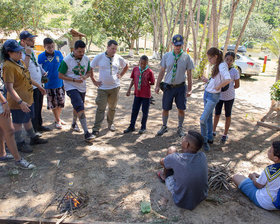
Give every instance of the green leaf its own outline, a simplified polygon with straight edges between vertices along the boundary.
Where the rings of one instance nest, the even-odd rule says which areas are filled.
[[[140,206],[141,208],[141,212],[144,214],[152,212],[151,211],[151,206],[150,202],[144,201],[142,201]]]

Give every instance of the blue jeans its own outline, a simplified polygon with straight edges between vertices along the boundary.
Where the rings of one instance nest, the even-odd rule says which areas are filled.
[[[213,115],[213,111],[216,105],[219,101],[220,95],[220,93],[210,93],[206,91],[204,93],[204,110],[200,118],[201,135],[204,137],[204,143],[207,143],[208,141],[213,139],[213,120],[212,122]]]
[[[134,100],[132,110],[130,126],[132,128],[134,128],[141,105],[142,105],[142,114],[141,129],[146,129],[146,124],[148,116],[149,109],[150,103],[150,98],[136,97],[135,95]]]

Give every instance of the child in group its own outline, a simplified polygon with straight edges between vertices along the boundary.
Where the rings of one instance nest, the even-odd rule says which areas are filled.
[[[232,80],[229,84],[228,89],[224,91],[222,90],[220,95],[220,99],[215,108],[215,112],[213,130],[213,136],[216,136],[216,129],[221,113],[223,105],[224,103],[226,121],[225,122],[225,128],[224,133],[220,141],[220,142],[224,144],[227,140],[229,136],[227,136],[231,121],[231,114],[235,96],[235,89],[239,88],[240,84],[240,77],[239,73],[236,68],[234,68],[233,64],[235,60],[235,53],[233,52],[227,52],[224,59],[227,64],[229,68],[229,72]],[[213,143],[213,141],[208,140],[208,143]]]
[[[65,125],[65,122],[60,119],[60,115],[65,102],[65,91],[63,85],[63,80],[58,78],[58,69],[63,59],[61,52],[56,50],[55,49],[54,41],[50,38],[45,38],[43,42],[45,51],[41,53],[38,57],[38,63],[42,65],[43,69],[48,73],[47,77],[48,79],[44,86],[46,90],[47,94],[47,109],[51,109],[53,113],[55,121],[55,127],[58,129],[62,129],[62,125]]]
[[[208,168],[206,156],[203,152],[199,151],[204,143],[203,138],[201,134],[195,131],[190,130],[183,138],[181,146],[181,152],[177,152],[176,147],[170,147],[166,157],[160,160],[160,163],[164,168],[163,172],[159,171],[158,176],[162,182],[165,182],[167,189],[171,192],[174,201],[177,206],[183,208],[187,209],[192,210],[202,201],[207,197],[208,191]]]
[[[274,163],[271,165],[267,166],[261,174],[253,173],[249,174],[249,179],[242,175],[233,175],[233,181],[238,188],[256,205],[261,208],[268,210],[273,210],[280,209],[280,141],[274,141],[267,154],[268,158]]]
[[[150,103],[151,93],[150,86],[154,84],[155,80],[154,75],[151,69],[149,68],[148,63],[148,57],[144,55],[140,57],[139,66],[135,67],[132,72],[131,77],[131,81],[130,85],[126,94],[126,96],[130,96],[131,89],[134,84],[134,95],[135,95],[133,104],[132,109],[131,119],[129,127],[125,130],[124,129],[124,133],[132,132],[135,131],[135,124],[141,106],[142,104],[142,116],[141,127],[138,133],[143,134],[146,130],[146,126],[148,115]]]
[[[213,141],[213,124],[212,119],[213,115],[213,111],[220,98],[221,88],[225,86],[231,82],[231,79],[227,63],[223,62],[223,53],[218,49],[212,46],[207,52],[208,61],[213,65],[214,65],[210,79],[203,76],[201,80],[207,83],[205,88],[204,95],[204,110],[200,118],[201,133],[204,138],[204,142],[203,146],[205,151],[209,151],[210,147],[208,143]]]

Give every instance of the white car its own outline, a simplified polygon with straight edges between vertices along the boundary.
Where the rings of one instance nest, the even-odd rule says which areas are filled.
[[[243,55],[237,54],[236,53],[236,57],[235,64],[238,70],[240,75],[243,74],[244,74],[245,77],[249,77],[254,75],[258,75],[261,71],[261,65],[257,62],[255,61],[251,58]]]

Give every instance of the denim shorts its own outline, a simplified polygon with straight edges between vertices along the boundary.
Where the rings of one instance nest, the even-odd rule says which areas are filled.
[[[170,88],[164,91],[162,101],[162,109],[164,110],[168,110],[168,111],[172,109],[173,100],[175,99],[175,101],[176,105],[179,110],[185,110],[186,108],[186,100],[187,102],[186,95],[186,85],[181,85],[183,86],[172,88]]]
[[[256,193],[258,189],[254,184],[253,181],[249,178],[247,178],[241,182],[238,187],[254,204],[261,208],[262,208],[258,202],[256,198]]]
[[[67,91],[67,95],[70,97],[71,101],[71,103],[76,112],[79,112],[84,110],[84,102],[86,93],[85,92],[83,93],[77,90],[78,89],[75,89]]]
[[[29,108],[30,110],[31,111],[26,113],[24,112],[20,109],[11,109],[12,118],[12,122],[18,124],[29,123],[27,122],[31,121],[29,120],[34,118],[34,104],[32,104]]]

